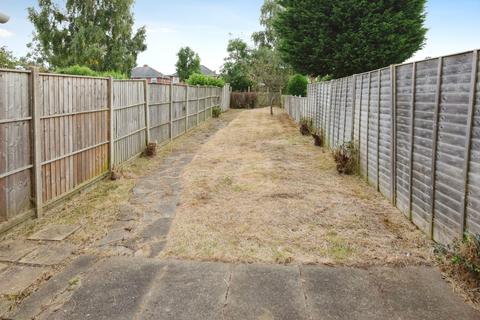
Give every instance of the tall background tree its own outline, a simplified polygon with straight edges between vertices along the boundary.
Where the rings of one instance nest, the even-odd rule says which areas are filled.
[[[18,62],[11,51],[9,51],[5,46],[1,46],[3,47],[0,47],[0,68],[8,68],[12,69],[16,67]]]
[[[232,86],[232,89],[236,91],[246,91],[253,83],[250,77],[250,73],[251,51],[243,40],[238,38],[236,39],[231,39],[228,44],[227,49],[228,54],[221,71],[223,79]]]
[[[178,58],[176,65],[176,70],[179,77],[181,81],[186,81],[193,74],[201,72],[200,65],[200,59],[198,54],[193,51],[190,47],[181,48],[177,54]]]
[[[298,72],[312,76],[323,76],[329,74],[335,77],[340,77],[386,66],[390,64],[400,63],[411,57],[414,53],[423,47],[427,30],[424,26],[425,16],[425,0],[277,0],[281,8],[273,22],[275,34],[278,39],[277,47],[280,51],[285,62],[289,63]]]
[[[264,3],[261,8],[260,15],[260,23],[264,28],[264,30],[252,33],[252,39],[258,47],[266,47],[272,49],[276,47],[277,43],[277,38],[274,27],[273,23],[278,14],[282,9],[282,8],[277,0],[264,0]]]
[[[66,0],[63,6],[59,6],[52,0],[38,0],[38,11],[34,7],[29,8],[29,17],[35,28],[33,43],[31,47],[34,51],[35,60],[45,61],[50,68],[59,68],[74,65],[86,66],[97,71],[103,71],[112,70],[128,74],[135,65],[138,54],[146,49],[146,32],[144,26],[134,32],[133,28],[134,20],[132,10],[134,0]]]

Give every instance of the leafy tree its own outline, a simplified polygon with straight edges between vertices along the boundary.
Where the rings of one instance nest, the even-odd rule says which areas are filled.
[[[55,68],[77,65],[86,66],[96,71],[114,70],[128,75],[135,65],[138,54],[146,49],[145,41],[146,37],[145,27],[140,28],[134,34],[133,29],[134,20],[132,10],[133,0],[67,0],[62,8],[52,0],[38,0],[38,10],[33,7],[28,8],[29,17],[35,28],[34,38],[30,48],[34,51],[32,55],[35,61],[46,61],[50,67]]]
[[[178,59],[176,64],[176,68],[180,81],[184,81],[188,79],[192,74],[201,72],[200,65],[200,59],[197,53],[195,53],[192,49],[188,47],[183,47],[185,48],[181,48],[177,55]]]
[[[296,74],[289,79],[287,90],[289,95],[300,96],[301,96],[305,97],[307,94],[308,80],[305,76],[298,74]]]
[[[16,67],[18,63],[17,59],[13,56],[12,52],[8,51],[8,50],[5,46],[1,46],[3,47],[0,47],[0,68],[8,68],[12,69]]]
[[[259,85],[266,87],[270,92],[281,92],[286,85],[291,74],[291,68],[283,62],[278,52],[266,47],[261,47],[253,51],[251,61],[250,73],[253,80],[255,82]]]
[[[391,64],[400,63],[409,58],[424,45],[426,30],[424,26],[425,14],[425,0],[277,0],[283,9],[279,12],[273,22],[275,33],[278,37],[278,47],[285,61],[293,66],[296,71],[313,76],[323,76],[329,74],[335,77],[340,77],[382,67]]]
[[[280,5],[278,0],[264,0],[264,3],[261,8],[260,23],[265,29],[262,31],[252,33],[252,38],[255,43],[258,47],[262,47],[275,48],[277,43],[277,38],[273,24],[274,20],[282,9]]]
[[[251,55],[251,51],[243,40],[238,38],[236,39],[231,39],[227,47],[228,56],[227,57],[221,71],[223,79],[232,86],[232,89],[238,91],[245,91],[254,84],[250,77],[250,66],[249,66]]]

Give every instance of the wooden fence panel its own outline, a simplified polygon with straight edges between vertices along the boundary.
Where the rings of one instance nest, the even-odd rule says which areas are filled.
[[[113,82],[113,108],[114,116],[113,123],[114,155],[114,165],[118,165],[142,153],[146,145],[145,101],[144,90],[145,82],[136,80],[119,80]]]
[[[170,122],[169,118],[170,92],[170,86],[162,84],[149,84],[149,99],[150,123],[149,127],[151,139],[151,141],[160,144],[170,140],[169,133],[169,126]]]
[[[378,189],[378,158],[378,145],[379,133],[378,129],[379,117],[378,111],[379,101],[379,72],[376,71],[371,74],[370,88],[369,111],[368,136],[368,144],[367,146],[368,150],[367,154],[368,170],[368,175],[367,180],[370,184]]]
[[[387,198],[391,200],[392,199],[391,188],[392,182],[391,165],[392,137],[391,132],[392,128],[391,109],[392,111],[391,89],[390,68],[380,69],[380,82],[379,86],[380,90],[379,95],[379,108],[377,116],[378,121],[377,126],[377,180],[378,190]]]
[[[474,91],[474,95],[471,97],[473,102],[472,119],[471,144],[469,152],[469,169],[467,173],[466,195],[465,212],[466,216],[465,221],[466,223],[465,228],[473,233],[480,233],[480,151],[480,60],[478,57],[478,50],[477,52],[477,70],[473,85]]]
[[[438,126],[438,143],[436,151],[436,169],[434,216],[435,221],[434,233],[435,239],[447,239],[461,234],[461,211],[464,183],[463,178],[464,150],[466,143],[470,85],[472,68],[472,52],[460,55],[445,57],[443,61]]]
[[[412,142],[411,140],[413,100],[413,64],[408,64],[397,67],[396,76],[396,83],[397,111],[396,109],[397,125],[396,138],[397,142],[396,155],[396,170],[397,174],[396,181],[396,190],[397,206],[406,216],[410,217],[410,196],[409,196],[411,153]]]
[[[317,127],[323,130],[329,147],[334,148],[351,139],[359,146],[360,173],[420,228],[437,241],[444,243],[461,236],[463,232],[480,233],[480,62],[476,51],[458,54],[385,68],[345,78],[309,85],[308,93],[313,96],[307,98],[285,97],[287,111],[297,122],[304,115],[313,117]]]
[[[42,166],[42,178],[43,202],[47,205],[71,192],[78,187],[105,173],[108,169],[108,131],[107,80],[99,78],[76,77],[48,74],[40,74],[40,91],[38,104],[40,111],[42,134],[41,140]]]
[[[30,200],[32,197],[32,177],[31,128],[32,123],[29,96],[30,85],[28,72],[4,71],[0,69],[0,223],[17,217],[24,212],[31,209],[32,205]]]

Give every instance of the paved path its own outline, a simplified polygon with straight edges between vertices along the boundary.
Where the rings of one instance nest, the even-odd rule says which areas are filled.
[[[194,151],[172,153],[156,171],[139,181],[134,189],[129,205],[122,212],[117,223],[107,235],[95,245],[96,250],[78,257],[60,273],[56,275],[28,297],[17,308],[5,315],[6,319],[221,319],[434,319],[480,319],[480,315],[460,298],[441,277],[436,268],[426,267],[388,268],[382,267],[358,268],[321,266],[246,264],[233,264],[171,260],[164,260],[159,257],[177,207],[182,186],[180,177],[185,167],[196,156]]]
[[[201,262],[171,261],[133,257],[112,257],[96,262],[94,258],[82,256],[70,267],[25,301],[17,314],[11,316],[15,319],[26,319],[43,307],[38,319],[116,319],[240,319],[387,319],[479,319],[479,314],[463,303],[461,298],[454,295],[436,270],[424,267],[359,269],[342,267],[310,266],[242,265]]]

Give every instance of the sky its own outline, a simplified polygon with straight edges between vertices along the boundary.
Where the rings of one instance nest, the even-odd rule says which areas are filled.
[[[213,70],[219,71],[226,55],[226,47],[229,39],[239,37],[249,42],[252,33],[261,29],[258,19],[262,0],[136,0],[134,11],[136,27],[147,26],[147,51],[140,54],[137,61],[138,66],[146,64],[165,74],[175,73],[176,54],[181,47],[188,46],[199,53],[202,64]],[[426,26],[428,30],[426,44],[423,50],[417,52],[411,60],[418,60],[480,48],[480,20],[478,16],[480,9],[480,0],[428,0]],[[17,56],[25,55],[27,51],[26,44],[31,41],[33,28],[27,17],[27,8],[36,4],[36,0],[0,0],[0,12],[10,15],[11,19],[7,24],[0,24],[0,46],[5,46]]]

